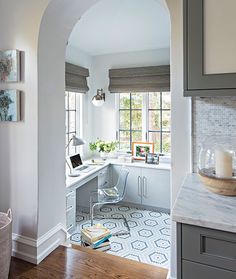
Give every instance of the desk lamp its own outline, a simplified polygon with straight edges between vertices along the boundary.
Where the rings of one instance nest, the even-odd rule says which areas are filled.
[[[84,145],[85,143],[85,141],[83,139],[79,138],[74,135],[73,134],[72,138],[71,138],[66,146],[66,150],[68,148],[71,142],[72,142],[72,146],[77,146]],[[67,160],[66,158],[66,162],[70,170],[70,174],[69,172],[68,176],[73,177],[79,176],[79,173],[73,173],[70,165]]]

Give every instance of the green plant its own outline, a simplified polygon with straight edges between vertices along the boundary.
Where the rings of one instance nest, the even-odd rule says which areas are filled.
[[[116,141],[107,142],[103,141],[98,138],[95,142],[93,142],[89,143],[90,150],[93,151],[104,152],[108,153],[115,150],[117,146],[118,142]]]

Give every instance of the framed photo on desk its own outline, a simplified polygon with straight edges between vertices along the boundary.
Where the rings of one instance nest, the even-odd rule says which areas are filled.
[[[152,142],[133,142],[132,145],[132,154],[135,160],[145,160],[146,154],[155,152],[154,151],[154,143]]]

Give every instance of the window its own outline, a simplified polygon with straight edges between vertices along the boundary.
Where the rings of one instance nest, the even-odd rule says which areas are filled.
[[[65,106],[66,136],[66,147],[69,142],[73,135],[79,136],[80,122],[80,105],[81,103],[80,98],[81,98],[80,94],[72,92],[66,91],[65,94]],[[73,154],[78,152],[79,148],[71,145],[69,145],[69,146],[66,150],[66,156],[69,156]]]
[[[120,150],[131,150],[132,141],[150,141],[155,143],[155,152],[162,153],[170,153],[170,131],[171,99],[170,92],[153,92],[151,93],[119,93],[119,115],[118,119],[119,121],[118,125],[119,127],[118,136],[120,143]]]

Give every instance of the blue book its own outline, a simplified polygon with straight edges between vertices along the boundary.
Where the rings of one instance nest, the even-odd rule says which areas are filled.
[[[112,237],[112,234],[110,234],[105,237],[99,240],[91,245],[93,247],[91,248],[96,248],[101,244],[107,240],[111,237]]]

